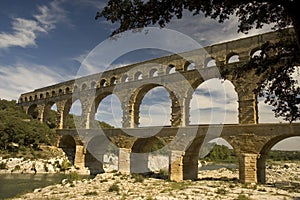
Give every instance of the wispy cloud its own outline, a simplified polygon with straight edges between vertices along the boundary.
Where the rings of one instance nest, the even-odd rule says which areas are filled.
[[[63,81],[71,77],[66,77],[59,74],[55,71],[50,70],[49,66],[30,64],[32,63],[18,63],[13,66],[0,66],[1,70],[0,77],[0,98],[11,99],[18,99],[19,95],[22,93],[34,90],[34,89],[43,87]]]
[[[36,40],[39,34],[43,33],[47,33],[56,27],[56,24],[66,19],[66,15],[64,10],[60,8],[61,1],[53,1],[47,6],[38,6],[38,13],[33,16],[35,20],[31,20],[22,18],[13,18],[12,25],[12,32],[9,33],[5,32],[0,32],[0,48],[6,49],[12,47],[17,47],[16,46],[25,48],[28,47],[37,47]]]

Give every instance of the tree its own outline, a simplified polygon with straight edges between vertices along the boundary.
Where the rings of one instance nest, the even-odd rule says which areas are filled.
[[[231,16],[236,15],[239,20],[238,31],[246,33],[253,28],[262,28],[264,24],[274,24],[274,29],[282,29],[289,26],[293,26],[295,33],[295,40],[288,43],[266,44],[260,55],[249,62],[244,69],[236,69],[236,74],[247,73],[245,69],[252,70],[254,69],[258,75],[267,74],[264,81],[260,82],[256,91],[261,96],[267,97],[265,102],[275,107],[274,110],[276,117],[282,116],[286,120],[290,122],[300,119],[300,100],[299,95],[300,89],[295,80],[291,76],[300,64],[299,60],[300,38],[300,14],[297,0],[259,0],[255,1],[249,0],[147,0],[109,0],[106,6],[102,11],[97,12],[96,19],[102,16],[113,23],[119,22],[119,27],[112,32],[112,36],[127,30],[146,27],[150,25],[159,24],[160,27],[164,27],[173,18],[181,19],[185,9],[196,15],[204,13],[206,17],[210,17],[217,20],[222,23]],[[272,47],[279,53],[277,56],[269,58],[266,51]],[[289,58],[287,63],[281,63],[282,57]],[[224,73],[223,76],[225,79],[228,74]],[[264,65],[262,71],[260,68]]]

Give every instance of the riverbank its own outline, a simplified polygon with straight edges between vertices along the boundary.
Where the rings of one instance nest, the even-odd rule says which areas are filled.
[[[117,173],[105,173],[97,175],[94,179],[77,181],[69,182],[65,180],[61,183],[43,188],[37,189],[34,192],[23,195],[14,199],[95,199],[155,199],[159,200],[170,199],[244,199],[256,199],[277,200],[289,199],[293,200],[300,199],[300,167],[298,163],[284,163],[277,165],[267,166],[267,185],[250,185],[238,183],[238,170],[231,170],[223,168],[216,170],[203,170],[199,171],[199,180],[193,181],[173,182],[162,179],[151,177],[145,178],[139,175],[129,175]]]

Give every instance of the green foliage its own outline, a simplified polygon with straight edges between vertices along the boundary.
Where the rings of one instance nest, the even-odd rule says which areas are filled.
[[[275,161],[299,161],[300,159],[300,152],[298,151],[285,151],[271,150],[268,154],[268,159]]]
[[[116,182],[114,183],[109,187],[108,192],[115,192],[119,193],[120,191],[120,189],[117,183]]]
[[[138,182],[142,183],[144,180],[145,179],[143,175],[139,174],[132,174],[132,178],[134,178],[134,182]]]
[[[90,191],[88,192],[87,192],[83,195],[86,196],[95,196],[99,194],[95,191]]]
[[[218,1],[220,0],[200,1],[158,1],[128,0],[124,1],[114,0],[109,0],[106,6],[103,10],[97,13],[96,18],[103,17],[107,20],[113,23],[118,23],[119,27],[111,34],[113,35],[127,30],[145,27],[152,25],[159,24],[162,28],[174,18],[181,19],[185,10],[189,10],[194,16],[204,12],[205,17],[210,17],[222,23],[233,15],[237,15],[239,21],[238,31],[246,32],[254,27],[257,28],[261,28],[265,24],[269,24],[273,23],[275,28],[279,28],[286,27],[293,24],[294,26],[299,25],[299,15],[297,9],[297,3],[294,1],[275,2],[271,0],[261,1],[250,1],[242,0],[238,1],[228,0]]]
[[[54,131],[49,128],[46,124],[41,123],[37,120],[33,119],[26,114],[19,106],[17,106],[15,101],[0,100],[0,150],[11,152],[25,151],[28,147],[38,151],[40,144],[53,144],[55,140]]]
[[[1,162],[0,165],[0,170],[3,169],[7,169],[7,163],[5,162]]]
[[[214,145],[213,149],[210,152],[205,158],[206,160],[220,162],[220,161],[225,162],[231,162],[236,161],[236,156],[235,158],[233,150],[229,149],[227,146],[223,145]]]
[[[251,198],[243,194],[239,194],[237,198],[235,199],[238,200],[251,200]]]
[[[76,181],[82,180],[82,177],[76,172],[72,172],[68,174],[66,180],[67,178],[67,182],[69,183],[73,183],[71,182]]]

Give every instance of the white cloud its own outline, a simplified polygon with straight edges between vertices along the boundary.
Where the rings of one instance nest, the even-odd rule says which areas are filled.
[[[34,15],[35,20],[31,20],[20,18],[14,18],[12,24],[12,33],[6,33],[4,32],[0,33],[0,48],[4,48],[3,49],[16,46],[25,48],[26,47],[33,47],[37,46],[36,41],[37,38],[40,33],[46,33],[55,28],[56,24],[66,19],[65,12],[59,7],[60,1],[53,1],[47,6],[38,6],[38,14]]]
[[[31,64],[18,63],[14,66],[0,66],[1,70],[0,75],[0,92],[1,98],[10,99],[18,99],[21,93],[23,93],[34,90],[34,89],[43,87],[63,81],[72,77],[63,76],[52,70],[47,66]]]

